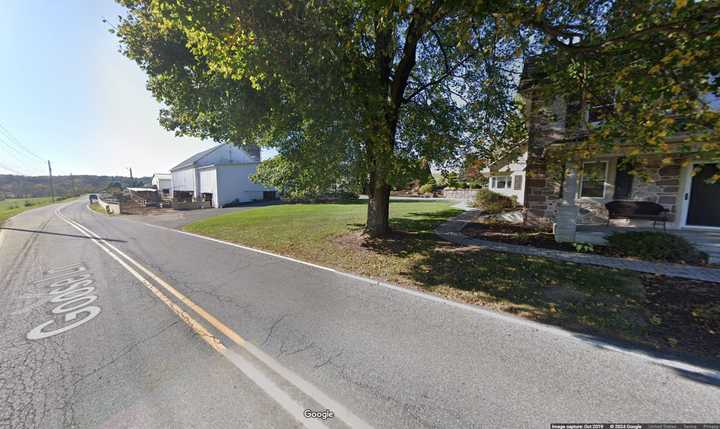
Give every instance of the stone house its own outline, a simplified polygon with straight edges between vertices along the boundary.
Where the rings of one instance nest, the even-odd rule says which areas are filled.
[[[578,225],[606,225],[622,227],[652,227],[652,221],[617,219],[609,220],[605,203],[617,200],[650,201],[660,204],[668,210],[667,230],[688,230],[720,232],[720,183],[709,183],[708,179],[720,172],[717,165],[720,160],[702,158],[699,154],[680,150],[681,136],[677,137],[677,152],[663,155],[645,155],[640,164],[630,167],[626,157],[633,148],[620,146],[611,152],[597,155],[590,159],[566,158],[561,164],[553,163],[552,151],[570,153],[568,147],[580,143],[587,138],[587,131],[567,124],[572,123],[593,124],[593,109],[608,106],[591,106],[584,111],[574,110],[562,97],[546,100],[533,88],[531,79],[524,73],[520,91],[525,103],[528,131],[527,153],[524,157],[525,171],[523,202],[527,222],[553,224],[557,241],[575,242]],[[573,122],[571,115],[581,115],[582,120]],[[502,171],[503,165],[495,165],[495,170]]]

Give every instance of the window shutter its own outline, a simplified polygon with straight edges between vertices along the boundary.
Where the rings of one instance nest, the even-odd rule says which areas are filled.
[[[513,179],[513,189],[516,190],[521,190],[522,188],[522,176],[520,175],[515,175]]]

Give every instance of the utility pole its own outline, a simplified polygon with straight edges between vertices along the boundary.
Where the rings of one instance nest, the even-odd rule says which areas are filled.
[[[72,192],[73,196],[77,194],[76,193],[75,182],[74,177],[72,173],[70,173],[71,184],[72,188]]]
[[[52,202],[55,202],[54,186],[53,185],[52,170],[50,160],[48,160],[49,179],[49,183],[51,195]]]
[[[131,182],[131,186],[134,186],[135,185],[133,177],[132,169],[133,168],[129,167],[128,168],[130,175]]]

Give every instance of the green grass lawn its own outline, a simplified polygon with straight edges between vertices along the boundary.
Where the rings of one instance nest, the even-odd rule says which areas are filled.
[[[40,197],[38,198],[19,198],[7,199],[0,201],[0,225],[9,218],[24,211],[46,205],[53,203],[52,202],[50,197]]]
[[[187,225],[184,230],[257,248],[435,293],[458,301],[486,306],[536,320],[559,325],[582,332],[596,333],[642,342],[660,347],[683,347],[673,335],[673,342],[667,342],[668,330],[659,329],[651,323],[653,317],[663,319],[663,305],[652,307],[646,298],[645,278],[635,273],[554,261],[549,259],[486,251],[473,247],[453,245],[437,238],[433,232],[434,228],[459,211],[442,202],[395,202],[391,203],[390,214],[393,233],[381,239],[370,239],[361,233],[366,217],[366,203],[276,205],[222,215]],[[693,340],[700,350],[694,350],[694,344],[684,348],[703,353],[707,344],[705,331],[700,330]]]

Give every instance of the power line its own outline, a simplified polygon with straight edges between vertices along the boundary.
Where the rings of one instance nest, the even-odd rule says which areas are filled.
[[[38,174],[38,171],[44,171],[44,169],[38,167],[37,162],[27,154],[21,151],[16,146],[12,145],[7,136],[0,134],[0,143],[9,150],[7,154],[16,160],[19,164],[23,166],[30,167],[34,174]]]
[[[14,151],[18,155],[26,157],[27,160],[31,160],[28,155],[38,160],[37,161],[33,160],[29,162],[15,156],[13,157],[23,165],[30,164],[33,174],[27,174],[30,175],[36,175],[41,176],[45,174],[44,171],[44,166],[46,159],[36,154],[21,143],[19,139],[12,134],[9,130],[0,123],[0,143],[2,143],[6,146]],[[63,170],[56,170],[56,173],[59,173],[65,177],[68,174]],[[40,167],[35,163],[39,161],[43,164],[43,167]],[[15,169],[7,169],[13,171],[18,171]]]
[[[23,173],[5,165],[1,163],[0,164],[0,168],[9,171],[14,174],[17,175],[25,176],[27,175]]]
[[[11,132],[0,123],[0,129],[14,144],[22,149],[27,153],[32,156],[43,162],[46,160],[44,159],[30,150],[21,143]]]
[[[0,158],[4,158],[5,163],[3,165],[15,171],[22,170],[30,173],[29,174],[23,173],[26,175],[40,175],[42,170],[41,171],[35,163],[31,165],[9,152],[4,154],[0,150]]]
[[[32,159],[31,163],[32,162],[36,162],[35,160],[31,158],[26,154],[25,154],[19,150],[19,149],[12,145],[7,141],[6,142],[7,137],[0,135],[0,143],[1,143],[12,151],[15,155],[13,155],[16,159],[21,161],[22,162],[27,162],[27,161]],[[20,157],[25,157],[25,159],[21,159]]]
[[[35,153],[22,144],[19,139],[12,134],[9,130],[0,123],[0,142],[20,156],[25,158],[23,160],[17,156],[13,156],[16,160],[20,161],[20,164],[31,168],[32,174],[27,175],[34,175],[41,176],[45,174],[44,165],[46,160]],[[43,167],[39,167],[37,163],[38,161],[42,163]],[[13,169],[13,171],[17,171],[17,169]]]
[[[25,170],[27,166],[26,163],[21,160],[17,160],[19,159],[11,153],[3,154],[0,151],[0,157],[6,162],[3,165],[7,166],[15,171],[21,169]]]
[[[29,162],[25,159],[21,158],[16,154],[17,152],[6,151],[0,158],[4,158],[5,162],[3,165],[5,168],[16,172],[20,170],[25,170],[29,168],[31,172],[37,174],[38,169],[36,164]],[[9,165],[7,164],[8,160],[9,161],[13,162]],[[0,138],[0,143],[5,143],[1,140]],[[0,149],[4,149],[1,145]]]

